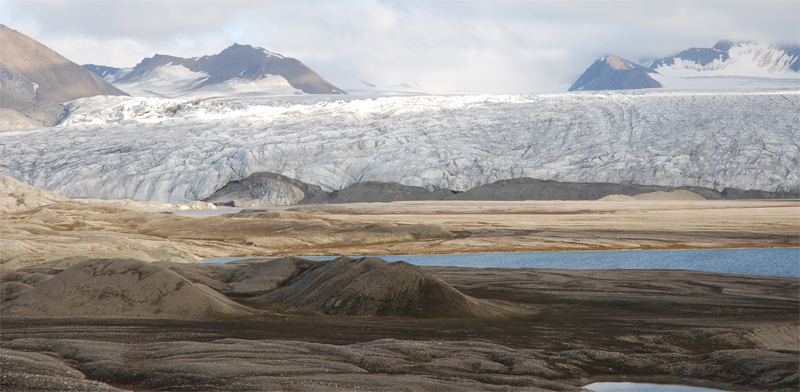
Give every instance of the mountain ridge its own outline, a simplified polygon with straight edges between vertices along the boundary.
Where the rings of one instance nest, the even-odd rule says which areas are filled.
[[[128,89],[136,95],[136,91],[165,96],[179,96],[189,94],[199,94],[207,90],[211,96],[218,89],[238,91],[245,87],[246,93],[263,92],[275,92],[282,94],[302,92],[308,94],[347,94],[332,84],[298,60],[275,53],[262,48],[235,43],[217,54],[199,57],[185,58],[162,54],[158,54],[144,59],[131,69],[108,67],[91,64],[84,65],[85,68],[100,76],[114,80],[115,84],[123,89]],[[176,85],[171,89],[156,90],[154,87],[172,82]]]
[[[736,42],[723,40],[718,42],[710,48],[703,48],[693,47],[683,51],[675,55],[655,60],[648,60],[647,62],[651,63],[648,68],[653,71],[658,71],[659,68],[675,66],[677,59],[696,63],[702,67],[706,67],[712,64],[716,61],[723,64],[727,62],[732,58],[731,51],[740,48],[754,47],[758,51],[772,59],[777,63],[782,63],[789,70],[796,72],[800,72],[800,46],[780,46],[766,45],[748,41],[740,42]],[[774,59],[775,55],[779,55],[777,59]]]

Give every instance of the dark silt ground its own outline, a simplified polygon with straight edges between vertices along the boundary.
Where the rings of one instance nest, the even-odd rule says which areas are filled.
[[[132,318],[32,318],[3,316],[0,349],[3,390],[162,390],[298,390],[321,391],[356,390],[456,391],[463,390],[575,390],[575,386],[602,380],[618,380],[681,383],[733,390],[797,391],[799,387],[800,282],[799,278],[725,274],[672,270],[620,270],[584,271],[516,269],[476,269],[452,267],[423,267],[423,271],[440,279],[466,295],[488,304],[520,310],[504,316],[481,318],[331,316],[266,302],[255,305],[242,297],[228,296],[237,302],[261,309],[259,315],[194,319]]]

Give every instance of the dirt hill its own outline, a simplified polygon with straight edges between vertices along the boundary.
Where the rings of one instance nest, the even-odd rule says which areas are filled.
[[[26,210],[50,204],[66,202],[70,199],[52,192],[23,183],[11,177],[0,174],[0,212],[9,212],[13,211]]]
[[[193,318],[226,315],[247,315],[253,311],[230,300],[204,285],[196,284],[161,266],[133,259],[94,259],[75,265],[47,280],[14,300],[4,303],[2,308],[2,315],[38,317],[144,317],[175,318]]]
[[[208,286],[226,295],[247,296],[259,295],[268,291],[273,290],[284,284],[292,278],[314,265],[315,261],[294,257],[271,259],[252,259],[247,261],[216,264],[159,263],[194,283],[200,283]]]
[[[342,257],[337,259],[320,263],[299,275],[286,286],[251,300],[255,302],[283,302],[294,308],[334,315],[367,316],[457,317],[492,317],[502,314],[486,303],[464,295],[443,281],[425,272],[418,267],[401,261],[392,263],[376,258],[367,257],[358,259]]]

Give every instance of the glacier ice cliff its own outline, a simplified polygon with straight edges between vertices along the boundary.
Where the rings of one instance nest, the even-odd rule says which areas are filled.
[[[372,98],[331,96],[224,98],[189,101],[152,98],[94,97],[72,101],[68,106],[69,114],[59,127],[0,131],[0,173],[69,197],[125,198],[173,203],[204,198],[227,183],[260,171],[276,172],[333,191],[361,181],[385,181],[426,187],[464,190],[501,179],[524,177],[579,182],[608,182],[674,186],[693,185],[721,189],[728,187],[774,191],[799,189],[798,161],[800,154],[800,90],[787,89],[766,91],[643,91],[587,92],[497,96],[429,96]]]

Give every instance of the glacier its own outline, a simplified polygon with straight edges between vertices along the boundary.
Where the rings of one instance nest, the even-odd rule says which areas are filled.
[[[374,98],[354,96],[319,95],[191,99],[131,97],[92,97],[69,102],[67,118],[57,127],[0,131],[0,173],[69,197],[123,199],[176,203],[202,199],[227,183],[260,171],[279,173],[333,191],[361,181],[389,181],[435,189],[448,188],[461,191],[502,179],[524,177],[580,182],[606,182],[674,186],[731,187],[772,191],[797,191],[800,186],[800,88],[760,90],[682,91],[662,90],[602,91],[517,95],[410,96]]]

